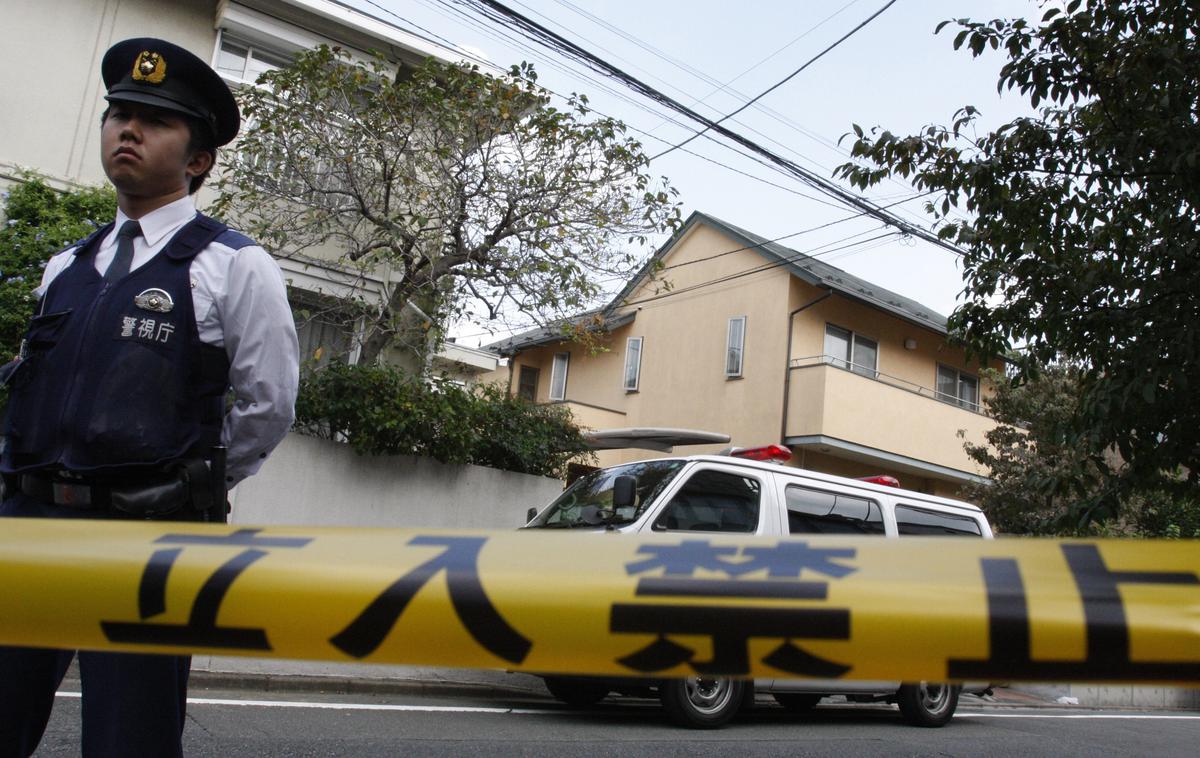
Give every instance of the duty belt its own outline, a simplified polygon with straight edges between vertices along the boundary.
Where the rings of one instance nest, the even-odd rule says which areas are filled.
[[[179,467],[172,471],[158,471],[148,476],[100,479],[74,475],[63,472],[22,474],[17,477],[17,489],[36,500],[80,510],[106,512],[144,518],[174,517],[181,512],[188,513],[202,509],[208,504],[195,502],[196,491],[190,487],[185,467]],[[204,468],[203,462],[196,462],[199,467]]]
[[[107,510],[111,505],[111,486],[80,480],[36,474],[21,474],[17,477],[17,490],[35,499],[63,506],[85,510]]]

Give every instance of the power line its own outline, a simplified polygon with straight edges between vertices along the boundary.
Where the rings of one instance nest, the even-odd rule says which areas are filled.
[[[543,45],[581,61],[597,72],[621,82],[635,91],[680,113],[777,164],[813,188],[851,207],[862,210],[886,224],[960,256],[964,254],[962,250],[933,233],[885,211],[874,203],[845,189],[830,181],[707,118],[681,103],[559,35],[495,0],[454,0],[460,4],[469,6],[481,15],[497,23],[516,30]]]
[[[779,189],[790,192],[822,204],[837,205],[817,197],[814,197],[790,188],[784,187],[770,181],[745,172],[706,156],[684,149],[683,152],[687,152],[689,154],[722,167],[728,170],[733,171],[749,178],[762,182]],[[870,211],[864,210],[855,214],[823,224],[804,230],[777,238],[780,240],[791,238],[809,232],[814,231],[832,226],[836,224],[862,217],[865,215],[870,215]],[[929,193],[919,193],[906,197],[882,207],[884,209],[890,208],[912,200]],[[635,127],[629,127],[634,131],[643,134],[647,137],[666,144],[666,140],[644,131]],[[709,259],[726,255],[746,249],[752,249],[743,247],[738,249],[719,254],[715,256],[711,256]],[[699,261],[695,261],[691,262],[687,262],[668,267],[668,269],[688,265],[691,263],[701,262]],[[558,97],[565,99],[563,96],[553,91],[542,87],[548,92]],[[843,239],[838,241],[839,242],[847,239],[851,239],[855,236],[859,236],[868,232],[863,232],[856,235],[852,235]],[[639,105],[643,110],[645,108],[636,103],[634,103],[627,98],[621,98],[635,105]],[[839,248],[838,250],[826,251],[829,253],[837,252],[847,248]],[[888,7],[886,5],[875,14],[876,16]],[[456,9],[449,9],[455,11],[456,15],[462,15],[461,12]],[[375,6],[380,8],[380,9],[390,13],[388,10],[377,5]],[[762,160],[751,156],[746,156],[757,161]],[[406,20],[396,14],[391,14],[402,20]],[[779,170],[776,166],[770,166],[775,170]],[[863,248],[861,248],[854,252],[862,252]],[[818,251],[822,248],[820,247],[813,249]],[[827,253],[817,253],[817,255],[824,255]],[[537,57],[544,59],[544,56],[539,56]],[[496,35],[490,34],[488,36],[494,36]],[[614,91],[613,95],[618,95]],[[770,242],[779,241],[777,240],[773,240]],[[553,64],[552,60],[547,62],[549,62]],[[469,18],[465,19],[470,22]],[[875,238],[879,240],[883,238]],[[836,242],[829,244],[837,244]],[[423,30],[428,33],[428,30]],[[536,51],[529,51],[536,53]],[[786,175],[791,176],[791,174],[787,174]],[[369,3],[372,0],[368,0]],[[474,26],[473,22],[471,25]],[[861,28],[861,23],[859,28]]]
[[[746,250],[754,249],[768,244],[772,244],[798,236],[816,231],[862,217],[866,213],[861,212],[851,215],[763,242],[737,248],[694,260],[662,267],[661,271],[670,270],[711,260]],[[911,197],[889,204],[888,208],[917,198]],[[852,236],[838,240],[834,244],[853,237]]]
[[[897,0],[889,0],[880,9],[816,55],[811,58],[786,77],[751,99],[738,108],[714,122],[714,125],[722,123],[745,110],[761,99],[792,79],[867,25],[894,4]],[[682,142],[651,158],[652,161],[663,156],[689,143],[713,127],[707,126],[702,130],[692,135]]]
[[[652,55],[702,82],[712,85],[713,89],[703,96],[687,95],[693,104],[702,103],[718,92],[726,91],[740,101],[747,101],[750,97],[732,87],[733,83],[764,64],[846,11],[861,0],[851,0],[785,44],[724,83],[697,68],[666,53],[653,45],[567,0],[553,0],[559,5],[579,15],[600,27],[633,44]],[[781,125],[814,142],[823,148],[844,157],[850,156],[849,152],[836,143],[806,128],[793,119],[759,101],[753,105],[755,109]],[[731,121],[819,168],[829,170],[828,166],[742,121],[735,119]],[[912,187],[890,175],[887,181],[911,193]],[[665,123],[678,123],[667,117],[662,117],[659,123],[647,130],[652,132]],[[566,26],[559,21],[559,26]]]
[[[502,32],[498,34],[487,28],[476,24],[474,20],[443,0],[420,0],[437,13],[443,12],[432,4],[436,2],[455,14],[462,22],[494,40],[523,49],[551,67],[567,75],[580,79],[645,112],[685,129],[684,123],[654,111],[644,104],[622,94],[601,82],[565,68],[552,59],[522,45]],[[831,202],[776,183],[734,167],[710,157],[684,149],[687,154],[764,184],[831,207],[843,207],[844,204]],[[450,40],[416,24],[372,0],[363,0],[377,9],[436,38],[469,59],[486,66],[493,65]],[[788,178],[795,179],[793,175],[778,166],[768,164],[760,158],[738,152],[742,155]],[[632,125],[625,124],[630,130],[665,145],[670,143],[665,139]],[[569,101],[569,98],[537,82],[525,80],[564,101]],[[613,118],[594,108],[588,107],[603,116]]]
[[[670,63],[700,80],[718,84],[717,91],[725,87],[699,70],[693,68],[666,55],[653,46],[643,42],[636,37],[605,21],[563,0],[555,0],[564,6],[571,9],[605,29],[649,52],[657,57]],[[700,103],[706,98],[698,98],[692,95],[682,88],[658,76],[644,68],[615,53],[602,45],[592,41],[587,37],[579,34],[579,38],[608,53],[618,60],[626,62],[633,68],[645,72],[648,77],[664,84],[671,89],[687,97],[694,103]],[[735,120],[734,123],[802,159],[821,168],[826,168],[817,161],[805,155],[792,147],[777,140],[745,122]],[[693,131],[679,122],[661,114],[654,113],[659,119],[659,123],[647,130],[637,130],[648,135],[664,123],[671,123],[686,131]],[[559,27],[566,29],[566,25],[529,6],[520,0],[512,0],[518,5],[534,14]],[[595,82],[581,75],[575,75],[579,78],[586,80],[595,84]],[[789,46],[809,32],[805,32],[794,40]],[[665,144],[671,144],[666,140],[658,139]],[[808,31],[810,32],[822,24],[819,24]],[[741,100],[746,100],[745,96],[741,96]],[[654,156],[651,160],[661,156]],[[631,102],[627,98],[625,102]],[[714,112],[718,112],[714,107]],[[670,148],[666,152],[671,152]],[[606,90],[613,94],[610,90]]]
[[[851,0],[839,9],[740,73],[728,82],[723,83],[684,61],[677,59],[648,43],[567,0],[554,0],[555,2],[633,44],[652,55],[703,82],[715,86],[713,90],[702,97],[689,96],[695,104],[702,102],[715,93],[728,89],[734,82],[778,55],[861,0]],[[748,98],[730,88],[730,92],[743,101]]]
[[[553,68],[570,77],[586,82],[635,107],[661,119],[660,123],[670,123],[681,128],[686,128],[681,122],[652,110],[645,105],[584,74],[570,70],[507,35],[499,36],[490,28],[476,24],[472,18],[443,0],[420,0],[432,10],[445,16],[433,3],[437,2],[453,13],[462,22],[493,39],[526,51]],[[728,86],[683,62],[673,59],[647,43],[564,0],[555,1],[572,9],[662,59],[700,79],[717,85],[717,92]],[[494,64],[455,42],[420,25],[373,0],[362,0],[372,7],[428,35],[427,39],[442,43],[462,56],[487,68],[497,68]],[[710,157],[684,149],[687,154],[764,184],[831,207],[839,207],[843,204],[826,201],[736,168]],[[836,145],[813,133],[769,107],[760,104],[756,107],[785,126],[838,152],[842,152]],[[731,82],[752,70],[836,16],[859,0],[852,1],[736,77]],[[817,165],[821,164],[754,128],[737,121],[737,123],[796,155]],[[771,165],[758,158],[738,153],[782,175],[795,179],[793,175],[776,165]],[[669,144],[667,140],[632,125],[626,125],[633,131],[663,144]],[[529,82],[564,101],[570,101],[567,97],[538,83]],[[612,118],[601,111],[591,108],[601,115]],[[342,6],[350,7],[340,0],[334,0]],[[746,98],[734,90],[729,90],[740,97]],[[891,178],[899,186],[907,186]]]
[[[672,290],[634,301],[627,301],[614,306],[625,307],[659,301],[674,296],[689,293],[781,267],[807,259],[815,259],[847,250],[859,252],[876,247],[883,241],[897,236],[900,232],[890,231],[865,240],[840,244],[869,233],[874,230],[866,230],[815,247],[807,252],[792,251],[794,254],[725,276],[702,281],[684,288]],[[729,250],[710,257],[716,257],[759,248],[771,243],[811,231],[810,229],[758,243]],[[536,322],[510,327],[515,331],[543,327],[547,325]],[[494,331],[458,335],[464,338],[495,335]],[[687,263],[667,268],[676,268]]]
[[[899,231],[889,231],[880,235],[815,254],[800,252],[755,267],[741,272],[705,281],[677,290],[672,290],[635,301],[626,301],[614,306],[620,308],[651,302],[675,295],[691,292],[782,267],[806,259],[811,259],[861,245],[900,235]],[[816,250],[843,242],[869,232],[869,230],[842,239],[814,249]]]

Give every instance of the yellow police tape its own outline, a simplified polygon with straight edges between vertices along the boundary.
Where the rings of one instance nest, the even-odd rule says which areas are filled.
[[[817,537],[788,539],[697,535],[621,536],[540,531],[476,532],[433,529],[269,528],[188,524],[4,519],[0,523],[0,644],[511,669],[545,673],[681,676],[694,672],[775,678],[811,677],[884,680],[1014,680],[1200,682],[1200,542],[1160,541]]]

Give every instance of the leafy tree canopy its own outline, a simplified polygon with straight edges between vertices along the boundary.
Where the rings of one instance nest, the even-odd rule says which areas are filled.
[[[361,362],[372,362],[406,324],[405,305],[416,305],[438,325],[467,313],[487,319],[514,312],[545,322],[585,309],[599,298],[604,280],[631,275],[640,257],[627,246],[679,224],[678,203],[666,180],[652,177],[639,143],[625,135],[622,123],[590,114],[585,97],[575,97],[564,111],[552,106],[526,63],[501,76],[489,76],[472,67],[428,60],[417,68],[396,70],[384,58],[355,62],[343,51],[323,47],[301,55],[292,67],[266,73],[238,95],[248,125],[222,183],[217,208],[283,255],[301,255],[325,248],[361,275],[359,295],[368,323]]]
[[[1116,465],[1112,451],[1097,450],[1095,445],[1079,445],[1076,426],[1081,395],[1079,388],[1082,372],[1074,367],[1059,365],[1047,368],[1028,381],[1017,385],[996,374],[991,377],[997,391],[985,400],[989,414],[999,423],[986,434],[986,445],[965,444],[968,455],[990,471],[991,484],[970,484],[962,495],[983,507],[994,527],[1006,533],[1079,536],[1102,534],[1162,537],[1200,537],[1200,493],[1179,482],[1165,482],[1161,488],[1131,488],[1109,473]],[[1120,515],[1081,524],[1076,504],[1099,501],[1108,497],[1120,503]]]
[[[35,174],[27,173],[21,177],[22,181],[9,187],[2,193],[4,222],[0,230],[0,364],[16,356],[35,304],[34,289],[40,285],[45,266],[54,253],[79,240],[113,219],[116,212],[116,197],[112,188],[86,188],[63,192],[57,191]]]
[[[1200,172],[1200,5],[1144,0],[1072,0],[1065,5],[1049,1],[1038,25],[1019,19],[978,22],[959,19],[954,44],[978,56],[1001,49],[1009,59],[1000,72],[998,90],[1018,92],[1039,109],[1036,116],[1017,119],[987,134],[976,133],[977,110],[965,106],[948,126],[931,125],[911,137],[854,126],[853,162],[839,167],[838,174],[863,189],[896,174],[934,195],[927,207],[941,236],[963,248],[966,302],[952,315],[951,326],[977,352],[996,355],[1018,345],[1017,381],[1025,381],[1058,360],[1079,366],[1078,399],[1062,444],[1084,448],[1107,477],[1117,477],[1123,486],[1151,487],[1183,475],[1194,487],[1200,476],[1200,395],[1189,383],[1200,374]],[[1120,507],[1115,487],[1102,487],[1072,509],[1078,523],[1111,518]],[[1068,469],[1049,475],[1070,478],[1078,473]],[[1108,449],[1120,453],[1111,461],[1100,454]]]

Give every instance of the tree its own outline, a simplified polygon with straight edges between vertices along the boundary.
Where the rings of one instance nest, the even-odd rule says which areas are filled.
[[[598,299],[604,279],[628,278],[640,257],[624,247],[679,224],[679,210],[670,185],[647,174],[648,160],[620,122],[591,115],[585,97],[573,98],[565,111],[552,107],[526,63],[501,76],[484,75],[477,68],[430,61],[399,74],[382,58],[357,63],[336,48],[323,47],[301,55],[293,66],[264,74],[257,85],[238,93],[248,126],[222,184],[218,208],[284,256],[334,248],[342,263],[359,273],[358,304],[368,317],[361,362],[373,362],[405,326],[405,305],[418,305],[436,326],[471,312],[488,319],[516,311],[544,322],[582,310]]]
[[[1113,451],[1096,450],[1096,445],[1076,445],[1080,433],[1074,428],[1079,414],[1081,369],[1058,364],[1044,369],[1034,378],[1017,385],[996,372],[989,377],[997,391],[985,400],[988,414],[999,423],[985,434],[985,444],[965,444],[968,455],[989,470],[991,482],[967,485],[962,495],[983,508],[996,529],[1009,533],[1051,535],[1138,534],[1144,536],[1200,536],[1200,509],[1196,493],[1173,488],[1142,490],[1121,486],[1121,480],[1110,473],[1117,464]],[[1076,504],[1096,501],[1104,488],[1114,488],[1123,515],[1081,525],[1075,517]]]
[[[1036,27],[1021,19],[978,22],[959,20],[954,44],[978,56],[991,48],[1008,54],[997,87],[1027,96],[1039,115],[1017,119],[981,136],[975,134],[978,111],[968,106],[959,111],[949,127],[933,125],[907,138],[854,125],[853,161],[836,172],[862,189],[897,174],[934,195],[926,207],[941,235],[963,249],[966,301],[951,317],[951,327],[976,353],[999,355],[1011,344],[1020,348],[1015,369],[1018,383],[1036,377],[1041,367],[1060,361],[1080,366],[1078,396],[1063,444],[1083,448],[1096,461],[1114,449],[1116,465],[1102,474],[1112,483],[1071,507],[1078,524],[1108,520],[1119,512],[1122,488],[1152,488],[1186,480],[1193,491],[1200,480],[1200,396],[1190,384],[1200,367],[1200,70],[1200,6],[1147,0],[1072,0],[1063,8],[1052,2]],[[1047,474],[1067,479],[1080,473],[1068,470]]]
[[[55,190],[36,174],[26,173],[21,176],[21,181],[3,193],[5,222],[0,228],[0,362],[6,362],[16,355],[36,302],[33,291],[40,284],[45,266],[54,253],[83,238],[113,218],[116,211],[116,197],[112,188],[85,188],[62,192]]]

